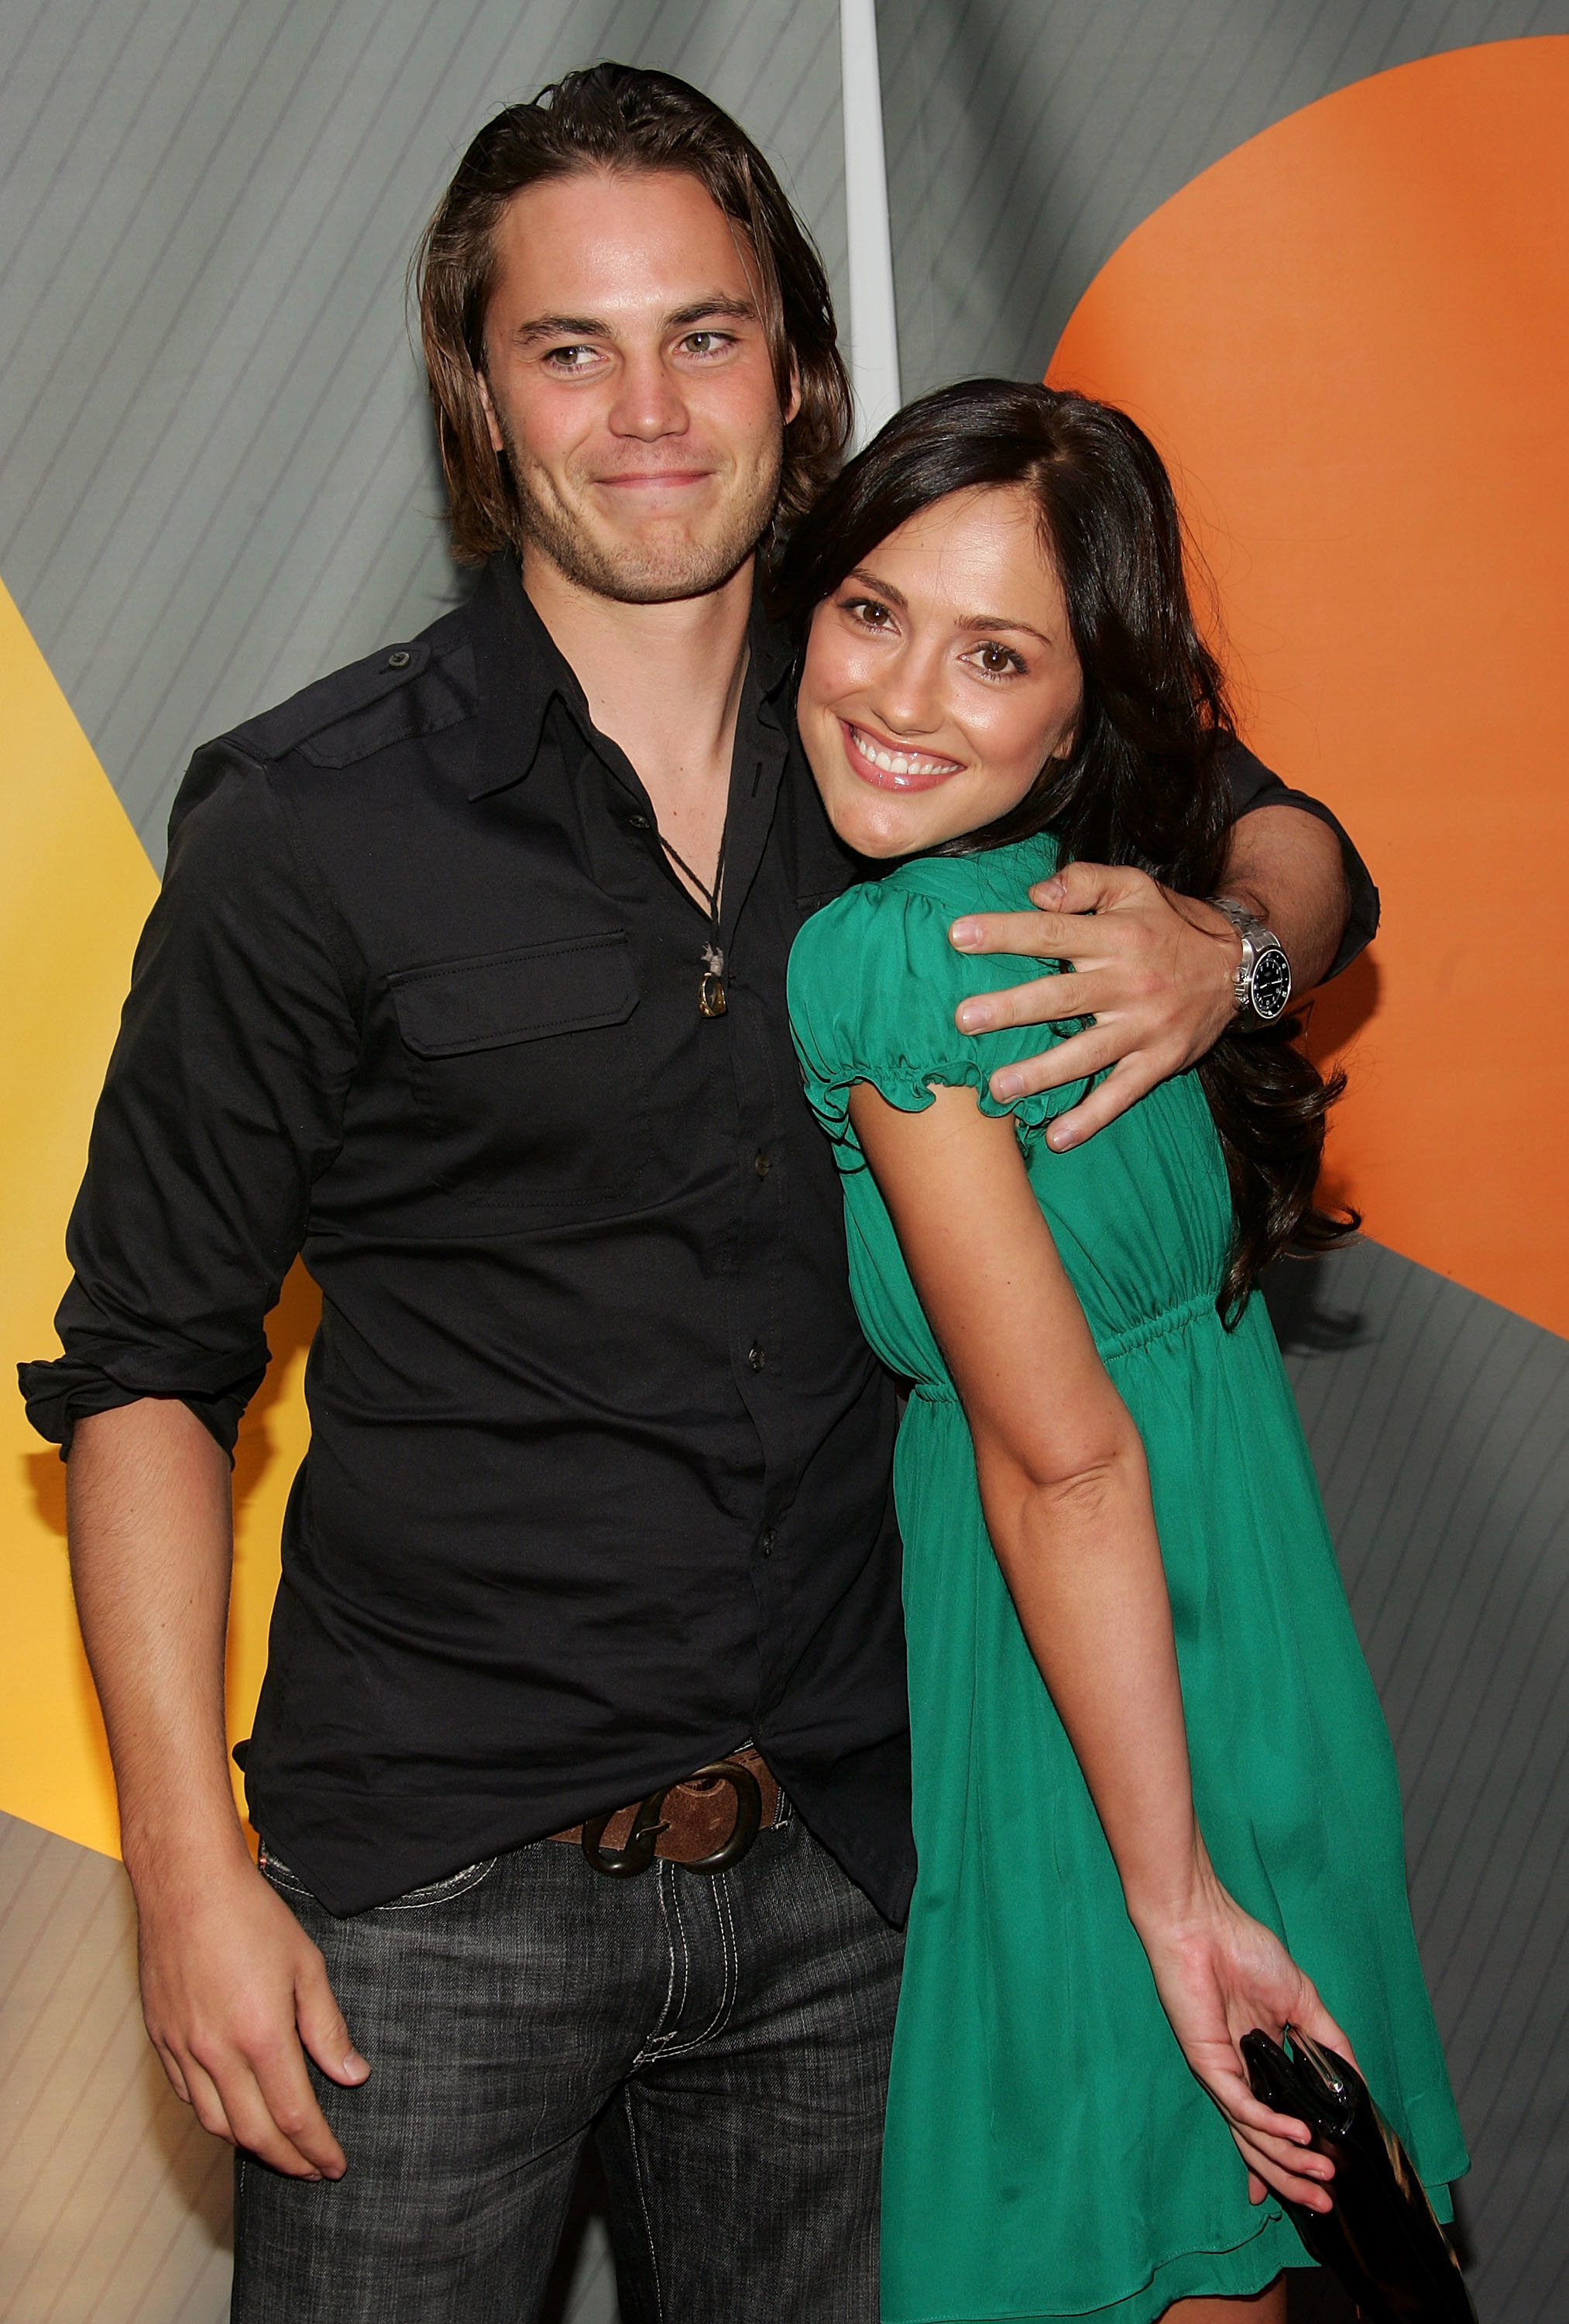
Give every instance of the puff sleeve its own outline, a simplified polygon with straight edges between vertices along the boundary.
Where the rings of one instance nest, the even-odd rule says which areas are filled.
[[[948,941],[948,927],[966,899],[907,888],[896,878],[852,890],[805,924],[792,950],[787,982],[792,1027],[809,1104],[835,1146],[843,1171],[865,1167],[849,1117],[849,1090],[867,1081],[901,1111],[925,1111],[937,1086],[974,1087],[983,1113],[1013,1115],[1023,1139],[1078,1102],[1090,1084],[1085,1080],[1005,1102],[991,1095],[988,1077],[997,1067],[1039,1055],[1077,1029],[1076,1025],[1018,1027],[975,1037],[959,1031],[954,1012],[965,997],[1038,978],[1048,965],[1034,958],[958,954]]]

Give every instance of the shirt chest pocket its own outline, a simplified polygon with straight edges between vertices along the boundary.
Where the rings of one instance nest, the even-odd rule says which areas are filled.
[[[470,1203],[556,1212],[632,1191],[646,1167],[646,1149],[635,1126],[642,1079],[633,1027],[639,997],[636,965],[626,931],[610,931],[397,972],[387,980],[421,1119],[433,1145],[433,1174],[447,1191]]]

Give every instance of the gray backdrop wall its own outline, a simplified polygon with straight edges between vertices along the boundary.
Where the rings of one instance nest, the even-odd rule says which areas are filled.
[[[0,21],[0,570],[155,862],[170,794],[194,742],[437,614],[455,591],[402,291],[408,250],[458,152],[482,118],[570,65],[608,53],[680,71],[738,114],[769,152],[820,241],[842,309],[846,266],[837,12],[828,0],[12,0]],[[1476,2163],[1461,2214],[1485,2324],[1546,2324],[1563,2313],[1569,2274],[1569,2080],[1563,2062],[1569,1840],[1565,1809],[1569,1346],[1374,1245],[1277,1284],[1271,1296],[1405,1782],[1416,1919]],[[1352,80],[1439,49],[1569,29],[1569,0],[882,0],[879,19],[901,359],[905,392],[983,369],[1039,378],[1072,305],[1125,234],[1198,170],[1283,115]],[[0,2057],[14,2100],[0,2142],[0,2319],[208,2324],[225,2306],[224,2158],[161,2090],[138,2032],[123,1875],[105,1859],[7,1819],[0,1830]],[[592,2232],[562,2282],[563,2313],[601,2319],[613,2299],[601,2241]]]

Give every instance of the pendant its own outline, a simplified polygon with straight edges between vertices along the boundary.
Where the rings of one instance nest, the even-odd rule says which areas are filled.
[[[704,973],[701,978],[699,1005],[701,1014],[711,1019],[721,1017],[726,1013],[728,1005],[723,980],[724,954],[719,947],[711,944],[703,948]]]

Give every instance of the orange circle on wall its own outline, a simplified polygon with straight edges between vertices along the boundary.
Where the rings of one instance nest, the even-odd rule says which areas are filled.
[[[1253,139],[1193,181],[1142,225],[1109,261],[1069,321],[1047,376],[1128,408],[1170,459],[1191,528],[1217,582],[1244,734],[1269,764],[1327,801],[1352,830],[1383,893],[1383,927],[1371,954],[1316,1005],[1313,1047],[1346,1062],[1352,1084],[1330,1132],[1329,1184],[1358,1204],[1375,1239],[1560,1333],[1569,1333],[1569,790],[1562,698],[1569,654],[1569,38],[1541,38],[1456,51],[1383,74],[1327,97]]]

